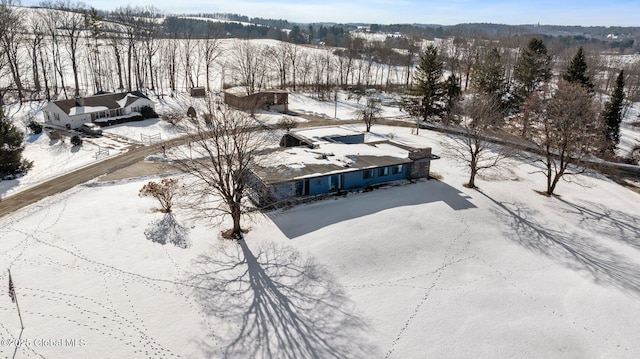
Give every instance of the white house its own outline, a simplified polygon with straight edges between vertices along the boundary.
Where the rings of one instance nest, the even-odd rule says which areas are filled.
[[[51,101],[43,107],[44,122],[50,125],[75,129],[87,122],[106,122],[110,119],[132,116],[140,113],[141,108],[148,106],[154,109],[154,103],[142,93],[137,92],[113,93],[104,94],[81,98],[53,101]]]

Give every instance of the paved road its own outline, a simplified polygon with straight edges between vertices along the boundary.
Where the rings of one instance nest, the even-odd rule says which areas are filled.
[[[142,160],[148,155],[159,152],[161,144],[157,144],[150,146],[138,146],[131,148],[128,152],[74,171],[47,181],[23,191],[0,200],[0,218],[10,213],[51,195],[65,191],[77,185],[88,181],[107,173],[126,167]]]

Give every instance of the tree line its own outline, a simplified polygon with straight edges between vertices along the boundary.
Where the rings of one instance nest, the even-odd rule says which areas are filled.
[[[430,45],[422,52],[414,74],[415,84],[405,97],[404,106],[413,115],[425,122],[437,122],[460,129],[460,135],[449,148],[470,167],[468,186],[474,188],[476,175],[483,170],[498,166],[509,154],[514,146],[535,152],[534,162],[540,164],[539,170],[547,179],[545,194],[552,196],[560,179],[583,171],[586,162],[596,157],[613,158],[620,139],[620,129],[625,103],[625,71],[619,69],[604,106],[595,94],[595,78],[590,72],[585,51],[581,46],[564,67],[554,72],[553,61],[543,40],[534,37],[519,51],[511,69],[507,71],[502,52],[496,47],[478,48],[474,55],[474,60],[467,73],[470,78],[466,94],[462,95],[461,84],[454,71],[444,77],[445,49]],[[505,146],[495,146],[499,141]]]

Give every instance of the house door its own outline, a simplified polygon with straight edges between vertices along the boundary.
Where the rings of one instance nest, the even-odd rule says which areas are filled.
[[[343,187],[343,176],[341,175],[333,175],[329,177],[329,191],[337,191],[342,189]]]
[[[309,195],[310,191],[309,190],[309,180],[307,179],[303,181],[297,181],[295,184],[295,195],[298,196],[305,196]]]

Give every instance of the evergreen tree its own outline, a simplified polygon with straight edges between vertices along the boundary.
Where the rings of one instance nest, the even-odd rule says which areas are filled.
[[[290,42],[295,43],[305,43],[305,39],[303,35],[302,34],[300,27],[296,25],[294,25],[291,30],[288,36]]]
[[[455,109],[460,99],[462,92],[459,83],[458,79],[455,74],[451,74],[447,79],[444,85],[445,91],[444,101],[445,103],[443,120],[447,125],[453,118],[452,113],[455,112]]]
[[[529,42],[527,46],[523,51],[515,66],[513,75],[515,83],[514,90],[515,102],[516,108],[533,92],[539,90],[544,83],[549,81],[552,75],[551,68],[551,58],[548,54],[547,49],[542,39],[532,38]]]
[[[565,72],[562,76],[562,79],[568,82],[573,83],[579,84],[587,88],[590,92],[593,91],[594,86],[589,78],[586,73],[587,69],[587,65],[584,52],[583,47],[581,46],[574,57],[570,62],[568,67]]]
[[[443,61],[435,46],[429,45],[420,57],[419,63],[414,72],[414,77],[415,87],[410,91],[411,96],[405,99],[405,106],[410,114],[414,116],[419,117],[426,121],[433,118],[440,118],[444,110],[444,87],[442,78],[443,70]]]
[[[22,152],[24,149],[24,134],[15,127],[11,121],[7,118],[5,116],[0,108],[0,179],[7,176],[11,176],[23,173],[32,167],[32,162],[26,160],[22,158]]]
[[[506,87],[504,75],[504,69],[500,54],[497,48],[492,48],[485,57],[483,61],[479,61],[475,67],[472,78],[472,85],[478,93],[494,96],[501,104],[506,93]]]
[[[606,137],[608,149],[612,154],[619,143],[620,135],[620,126],[622,118],[622,111],[624,99],[624,87],[625,83],[624,78],[624,71],[621,70],[615,81],[615,86],[611,95],[610,100],[606,102],[603,115],[606,125]]]

